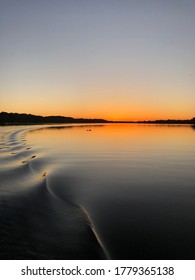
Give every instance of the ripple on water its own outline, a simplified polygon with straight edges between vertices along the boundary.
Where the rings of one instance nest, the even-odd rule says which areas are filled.
[[[0,164],[2,168],[0,172],[0,223],[1,227],[0,236],[0,242],[1,246],[0,255],[0,259],[105,259],[106,256],[92,229],[91,225],[84,212],[80,207],[60,198],[50,190],[47,182],[49,173],[48,163],[41,153],[37,154],[31,147],[25,148],[20,142],[26,142],[26,139],[19,139],[20,135],[27,129],[24,129],[8,133],[4,136],[9,140],[10,147],[1,147],[0,156],[4,160]]]

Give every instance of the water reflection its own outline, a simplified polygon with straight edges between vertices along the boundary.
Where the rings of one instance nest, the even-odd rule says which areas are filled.
[[[194,131],[195,129],[195,125],[192,125],[191,127]]]
[[[29,131],[28,133],[36,133],[37,131],[44,130],[59,130],[70,129],[85,128],[101,127],[105,126],[101,124],[91,125],[92,124],[88,125],[83,124],[81,125],[61,125],[45,126],[37,128],[34,130]]]
[[[28,138],[33,142],[38,141],[39,145],[48,145],[50,151],[55,151],[52,155],[53,167],[54,172],[49,176],[48,180],[53,192],[65,199],[67,197],[75,203],[83,206],[90,215],[94,224],[95,228],[107,251],[113,259],[174,259],[193,258],[194,252],[193,234],[195,227],[192,221],[195,217],[195,206],[192,198],[195,178],[194,172],[195,162],[194,154],[195,150],[194,142],[195,138],[190,126],[180,125],[136,125],[114,124],[110,125],[77,126],[70,130],[65,127],[55,127],[32,133]],[[67,179],[72,182],[69,186],[71,190],[71,196],[66,196],[67,188],[66,183]],[[91,128],[90,134],[86,131]]]
[[[42,156],[37,156],[31,163],[31,168],[36,171],[37,165],[48,169],[46,178],[47,188],[52,195],[65,203],[81,206],[89,215],[93,223],[96,232],[110,258],[115,259],[193,259],[195,250],[194,239],[195,226],[194,222],[195,218],[194,189],[195,175],[194,171],[195,163],[195,135],[188,125],[143,125],[110,124],[106,125],[89,125],[44,127],[27,134],[26,138],[33,151],[36,149],[42,152]]]

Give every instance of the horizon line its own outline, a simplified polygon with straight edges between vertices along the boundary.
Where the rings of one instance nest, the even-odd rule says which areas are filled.
[[[147,123],[166,122],[186,122],[195,123],[195,117],[193,117],[190,119],[169,119],[171,118],[166,119],[144,120],[135,121],[131,120],[109,120],[102,118],[89,118],[77,117],[77,118],[69,116],[55,115],[41,116],[43,115],[37,115],[29,113],[25,113],[9,112],[2,111],[1,113],[0,111],[0,118],[2,114],[7,115],[12,115],[29,116],[37,118],[38,121],[38,118],[49,119],[49,117],[51,122],[53,117],[57,122],[57,118],[59,118],[58,121],[62,120],[63,118],[67,120],[67,119],[74,121],[95,121],[111,123]],[[0,122],[1,124],[1,119]]]

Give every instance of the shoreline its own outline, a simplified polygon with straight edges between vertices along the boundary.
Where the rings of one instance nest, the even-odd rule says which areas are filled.
[[[176,119],[165,119],[138,121],[123,121],[111,120],[107,120],[100,118],[78,118],[59,116],[41,116],[29,114],[23,114],[13,113],[1,112],[0,115],[0,126],[15,125],[36,125],[63,124],[81,124],[81,123],[85,124],[106,123],[113,123],[140,124],[188,124],[195,125],[195,117],[191,119],[182,119],[184,120]]]

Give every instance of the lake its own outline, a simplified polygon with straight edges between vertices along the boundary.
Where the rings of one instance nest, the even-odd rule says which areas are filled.
[[[192,126],[184,125],[110,124],[76,125],[11,126],[1,128],[0,162],[1,170],[0,174],[1,228],[0,240],[2,248],[0,255],[2,259],[178,259],[195,259],[195,244],[194,240],[195,228],[195,130]]]

